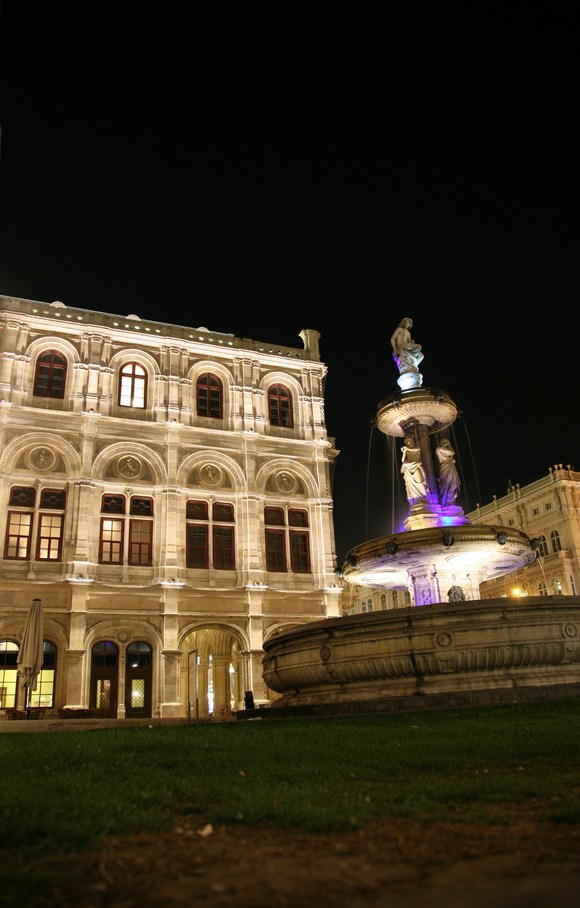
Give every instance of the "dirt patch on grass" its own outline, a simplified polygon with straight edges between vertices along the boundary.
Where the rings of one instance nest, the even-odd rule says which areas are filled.
[[[441,822],[422,823],[414,820],[397,818],[381,821],[361,830],[320,835],[245,826],[210,826],[190,817],[165,834],[107,839],[98,850],[62,864],[63,875],[45,903],[66,908],[169,908],[175,906],[228,908],[243,905],[252,908],[363,908],[433,908],[442,904],[449,908],[550,908],[554,904],[574,904],[580,887],[580,825],[543,823],[534,810],[513,810],[499,822],[487,825]],[[80,872],[74,880],[65,878],[71,867]]]

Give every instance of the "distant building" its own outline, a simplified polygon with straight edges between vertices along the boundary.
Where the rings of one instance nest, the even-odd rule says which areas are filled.
[[[535,541],[538,557],[535,562],[516,574],[508,574],[495,580],[487,581],[480,589],[482,600],[507,596],[535,596],[578,595],[580,591],[580,474],[571,467],[559,464],[549,469],[548,475],[523,487],[516,485],[509,488],[504,496],[476,509],[467,515],[472,524],[498,525],[520,529]]]
[[[44,612],[44,666],[31,705],[59,709],[93,709],[111,717],[223,717],[249,703],[267,703],[271,695],[262,680],[263,641],[283,629],[340,614],[341,583],[337,580],[330,470],[337,453],[324,422],[324,380],[327,370],[319,358],[318,331],[302,330],[302,348],[291,348],[187,327],[3,296],[0,305],[0,708],[24,705],[17,687],[16,662],[26,615],[33,598],[41,598]]]

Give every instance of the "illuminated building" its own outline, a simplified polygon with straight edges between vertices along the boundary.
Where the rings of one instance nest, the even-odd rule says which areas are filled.
[[[201,328],[193,328],[4,296],[0,298],[1,551],[0,572],[0,706],[17,706],[16,657],[27,612],[33,598],[41,598],[44,612],[45,663],[31,704],[57,710],[92,709],[111,717],[226,717],[249,702],[266,704],[271,696],[262,680],[263,641],[283,629],[340,614],[341,585],[337,582],[330,471],[337,452],[323,422],[325,365],[320,361],[317,331],[301,330],[302,348],[282,347]]]

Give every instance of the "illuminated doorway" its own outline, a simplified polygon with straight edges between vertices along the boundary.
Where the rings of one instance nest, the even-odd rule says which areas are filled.
[[[101,716],[107,718],[116,718],[117,710],[118,668],[118,647],[110,641],[103,641],[98,643],[93,647],[92,656],[90,694],[89,707],[98,711]]]
[[[151,717],[152,662],[152,651],[150,645],[144,642],[133,642],[126,649],[125,695],[125,712],[127,718]]]

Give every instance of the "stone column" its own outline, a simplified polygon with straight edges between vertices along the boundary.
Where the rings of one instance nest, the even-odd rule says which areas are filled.
[[[163,701],[161,707],[162,717],[177,717],[183,715],[184,711],[179,696],[179,674],[181,658],[182,654],[181,650],[164,650],[162,651],[164,672],[163,670],[164,680]]]

